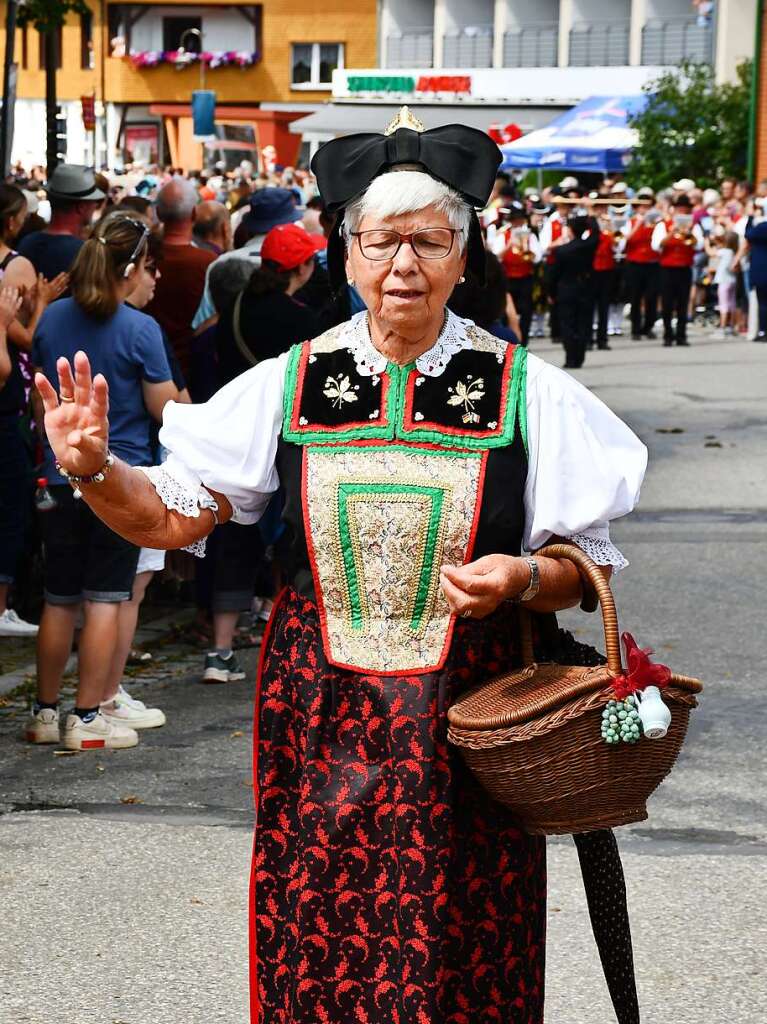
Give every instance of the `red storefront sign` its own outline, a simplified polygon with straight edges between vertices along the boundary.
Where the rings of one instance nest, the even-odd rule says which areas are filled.
[[[514,123],[510,123],[506,125],[501,125],[496,123],[491,125],[488,129],[489,136],[499,145],[507,144],[512,142],[521,137],[523,133],[520,127]]]
[[[438,93],[442,92],[457,93],[470,93],[471,89],[471,76],[448,76],[444,75],[434,76],[429,76],[423,75],[418,78],[416,89],[417,92],[429,92]]]

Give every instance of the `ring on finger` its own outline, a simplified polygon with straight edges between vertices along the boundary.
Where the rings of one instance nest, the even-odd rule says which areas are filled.
[[[469,618],[472,616],[472,610],[473,609],[469,608],[462,613],[462,617]]]
[[[62,394],[58,397],[60,397],[60,402],[65,403],[74,403],[76,399],[72,396],[66,396]]]

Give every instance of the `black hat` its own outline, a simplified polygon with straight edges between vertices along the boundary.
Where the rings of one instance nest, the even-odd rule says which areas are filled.
[[[486,133],[464,125],[454,124],[428,130],[410,112],[407,107],[403,107],[384,133],[361,133],[340,137],[330,141],[320,148],[311,161],[311,169],[316,176],[319,189],[330,212],[336,212],[363,193],[373,180],[388,169],[401,164],[419,164],[429,174],[455,190],[472,206],[483,208],[490,196],[502,156],[498,147]]]
[[[429,130],[404,106],[383,133],[361,133],[337,138],[325,144],[312,158],[311,167],[329,212],[337,214],[337,220],[328,242],[328,268],[332,285],[337,288],[345,282],[344,249],[340,229],[344,208],[364,192],[375,178],[397,165],[415,165],[456,191],[472,207],[484,208],[491,193],[502,157],[497,145],[481,130],[455,124]],[[480,280],[484,280],[485,260],[481,230],[475,213],[471,219],[467,248],[467,263]]]
[[[44,187],[50,199],[56,200],[83,201],[100,201],[106,198],[105,193],[97,187],[94,171],[86,166],[60,163],[56,167]]]
[[[523,219],[527,217],[527,211],[524,205],[520,201],[515,201],[508,204],[508,206],[503,208],[510,219]]]

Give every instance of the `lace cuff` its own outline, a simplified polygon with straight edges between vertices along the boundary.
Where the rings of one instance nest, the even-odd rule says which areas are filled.
[[[186,488],[162,466],[140,467],[152,484],[166,508],[191,518],[198,518],[202,509],[210,509],[217,513],[219,507],[211,494],[201,484],[196,492]],[[206,538],[202,538],[181,549],[203,558],[206,552]]]
[[[630,564],[620,551],[609,539],[609,534],[605,536],[606,531],[595,529],[583,531],[563,538],[576,545],[598,565],[611,565],[616,574]]]

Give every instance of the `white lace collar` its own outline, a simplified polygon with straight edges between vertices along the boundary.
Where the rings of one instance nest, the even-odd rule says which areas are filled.
[[[442,329],[434,345],[416,358],[416,365],[419,372],[427,376],[441,376],[453,355],[473,346],[466,329],[473,322],[460,318],[447,309],[447,315]],[[343,342],[353,355],[358,373],[363,376],[372,376],[384,372],[388,362],[387,358],[374,347],[370,336],[367,311],[363,310],[355,315],[345,324],[341,338]]]

